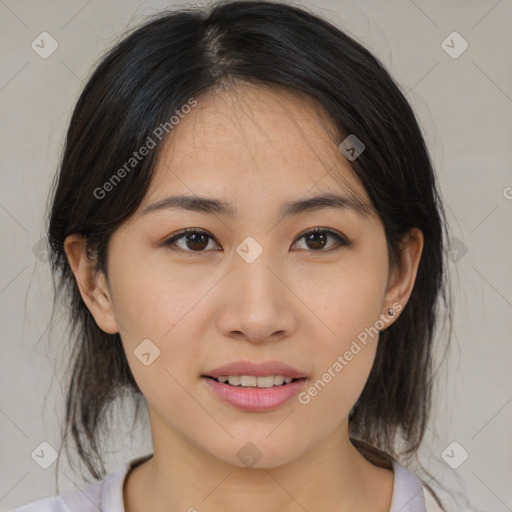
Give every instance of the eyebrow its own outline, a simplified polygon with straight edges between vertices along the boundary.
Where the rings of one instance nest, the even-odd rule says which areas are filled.
[[[367,217],[373,209],[359,199],[352,196],[345,196],[332,193],[325,194],[308,198],[285,202],[280,208],[279,213],[281,217],[292,216],[308,211],[330,208],[345,210],[350,210],[363,217]],[[199,212],[209,214],[220,214],[232,217],[236,216],[237,210],[235,206],[221,199],[184,195],[177,195],[168,197],[149,205],[143,210],[142,215],[152,212],[167,209],[175,209]]]

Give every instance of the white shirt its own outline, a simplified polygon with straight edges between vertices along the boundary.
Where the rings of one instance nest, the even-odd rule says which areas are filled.
[[[9,512],[125,512],[123,500],[123,487],[124,481],[130,469],[150,458],[152,454],[133,459],[115,472],[108,475],[102,480],[91,484],[83,490],[48,498],[41,499],[12,510]],[[428,492],[424,487],[416,475],[393,460],[394,481],[391,506],[388,512],[442,512]]]

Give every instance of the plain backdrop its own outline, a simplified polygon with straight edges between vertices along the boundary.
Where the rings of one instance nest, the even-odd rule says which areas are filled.
[[[490,512],[512,511],[512,249],[512,0],[357,1],[317,0],[311,3],[295,2],[330,20],[373,51],[396,79],[419,117],[433,160],[448,215],[451,232],[450,269],[454,275],[455,303],[453,347],[444,366],[433,415],[422,452],[424,463],[434,476],[469,500],[472,509]],[[1,244],[0,287],[1,356],[0,363],[0,508],[4,510],[55,493],[55,462],[44,470],[33,455],[48,445],[58,450],[63,393],[60,378],[67,339],[58,332],[63,322],[57,314],[55,329],[49,337],[52,291],[47,256],[41,248],[48,191],[60,157],[65,131],[75,102],[95,62],[128,29],[165,7],[200,5],[196,3],[80,0],[58,1],[1,0],[0,5],[0,106],[1,112],[0,135],[1,159],[0,216]],[[105,458],[109,473],[134,456],[151,453],[151,439],[143,426],[129,436],[130,409],[120,408],[125,413],[109,444]],[[87,483],[62,460],[58,478],[61,493],[83,488]],[[46,52],[57,43],[57,49],[46,58],[32,46],[44,36]]]

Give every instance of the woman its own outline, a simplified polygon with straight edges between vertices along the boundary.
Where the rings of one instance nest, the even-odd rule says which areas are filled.
[[[425,434],[431,403],[433,346],[441,299],[446,299],[444,250],[445,222],[434,173],[417,120],[402,93],[377,59],[339,29],[304,10],[280,2],[220,2],[207,11],[192,9],[162,13],[127,36],[103,58],[83,90],[72,116],[51,207],[49,229],[52,268],[68,305],[75,342],[66,407],[65,443],[70,433],[82,460],[96,481],[86,490],[33,502],[18,511],[102,510],[106,512],[274,510],[411,512],[445,510],[430,486],[405,467],[404,455],[415,455]],[[154,453],[127,462],[121,469],[105,477],[98,440],[110,406],[127,391],[148,410]]]

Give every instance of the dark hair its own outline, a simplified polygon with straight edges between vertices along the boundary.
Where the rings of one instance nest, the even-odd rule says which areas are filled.
[[[375,360],[364,390],[349,415],[350,436],[357,449],[375,465],[391,468],[391,457],[398,458],[395,444],[400,434],[404,448],[400,456],[415,455],[424,437],[431,408],[434,334],[438,332],[441,299],[450,303],[445,259],[446,223],[435,176],[422,133],[408,101],[380,62],[363,46],[331,24],[302,9],[287,4],[262,1],[219,2],[207,10],[196,8],[162,12],[129,34],[104,56],[82,91],[71,118],[59,172],[55,182],[48,231],[56,297],[64,290],[68,303],[73,346],[63,439],[65,446],[70,432],[80,457],[96,480],[106,474],[97,442],[108,411],[116,397],[127,391],[140,406],[140,391],[130,371],[118,333],[111,336],[100,329],[82,299],[64,251],[64,239],[72,233],[83,233],[97,270],[105,272],[109,239],[114,231],[134,213],[148,190],[162,146],[159,142],[115,188],[115,192],[98,199],[98,191],[150,138],[155,139],[155,127],[164,125],[174,113],[193,98],[240,83],[283,88],[303,95],[314,103],[324,119],[335,127],[338,143],[353,133],[365,144],[365,151],[351,164],[384,226],[391,268],[400,267],[402,240],[411,228],[418,227],[424,235],[424,247],[411,297],[397,321],[381,333]],[[451,308],[446,316],[451,327]]]

